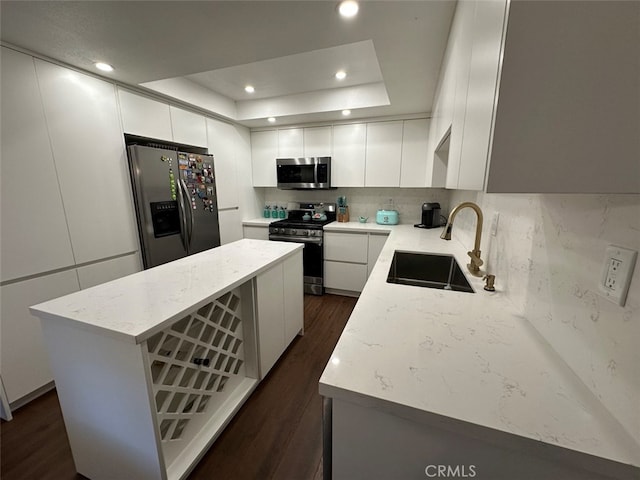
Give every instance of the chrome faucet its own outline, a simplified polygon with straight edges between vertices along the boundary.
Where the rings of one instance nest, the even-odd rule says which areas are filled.
[[[480,246],[482,232],[483,216],[482,212],[479,206],[472,202],[463,202],[455,207],[451,212],[448,218],[447,223],[440,237],[445,240],[451,240],[451,234],[453,226],[453,221],[455,217],[461,209],[468,207],[474,210],[477,216],[476,230],[474,248],[472,251],[467,252],[470,257],[470,262],[467,266],[470,273],[476,276],[481,276],[480,269],[484,262],[480,257],[481,253]]]

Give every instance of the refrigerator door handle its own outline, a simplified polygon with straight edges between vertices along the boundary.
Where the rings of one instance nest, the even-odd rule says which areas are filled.
[[[189,224],[187,228],[187,242],[188,246],[187,250],[189,251],[189,247],[191,246],[191,242],[193,233],[194,222],[192,209],[189,208]],[[188,194],[188,190],[186,184],[183,179],[179,179],[183,189],[186,196]],[[189,206],[192,204],[189,202]]]
[[[184,193],[181,184],[181,182],[177,182],[178,196],[178,201],[180,212],[180,232],[181,242],[186,252],[187,250],[186,231],[186,221],[185,202]]]

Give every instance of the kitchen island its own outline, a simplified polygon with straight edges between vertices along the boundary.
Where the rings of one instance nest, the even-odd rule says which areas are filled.
[[[448,474],[449,478],[506,479],[514,480],[548,478],[569,479],[640,478],[640,447],[516,309],[498,287],[494,293],[483,290],[483,280],[466,273],[467,249],[455,240],[446,242],[439,238],[442,229],[422,230],[409,225],[383,226],[353,223],[332,223],[324,229],[337,232],[389,230],[390,234],[320,380],[319,391],[325,398],[325,436],[325,469],[331,472],[334,480],[357,478],[428,478]],[[452,254],[463,269],[475,293],[460,292],[386,283],[395,250]]]
[[[184,478],[227,424],[294,337],[303,329],[302,244],[244,239],[31,307],[31,313],[40,317],[64,419],[77,471],[88,478],[174,479]]]

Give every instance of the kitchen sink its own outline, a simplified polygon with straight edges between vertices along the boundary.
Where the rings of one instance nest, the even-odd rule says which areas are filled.
[[[463,292],[474,293],[474,291],[466,279],[462,270],[452,255],[419,253],[402,251],[395,251],[388,275],[387,282],[392,283]]]

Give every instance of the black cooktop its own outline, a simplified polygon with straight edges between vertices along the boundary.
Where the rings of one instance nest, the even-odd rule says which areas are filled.
[[[303,216],[306,214],[313,214],[308,210],[290,210],[288,213],[288,218],[272,222],[268,225],[276,227],[297,228],[317,229],[321,229],[323,226],[336,220],[336,212],[326,212],[326,220],[321,220],[315,219],[303,220]]]

